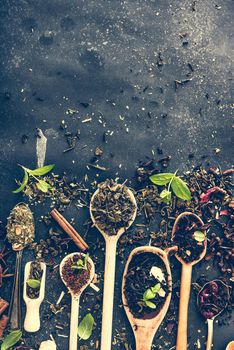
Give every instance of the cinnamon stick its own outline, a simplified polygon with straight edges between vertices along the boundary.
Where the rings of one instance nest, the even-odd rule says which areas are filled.
[[[58,212],[58,210],[54,208],[50,213],[53,218],[59,225],[72,239],[77,246],[83,251],[87,250],[89,247],[82,237],[79,234],[72,226],[63,216],[62,214]]]
[[[4,314],[0,320],[0,338],[2,337],[5,329],[6,329],[9,319],[9,317],[5,315]]]
[[[0,315],[2,315],[2,313],[6,310],[9,305],[9,303],[3,299],[1,297],[0,300]]]

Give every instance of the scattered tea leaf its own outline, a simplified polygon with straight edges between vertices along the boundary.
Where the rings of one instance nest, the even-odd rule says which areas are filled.
[[[2,343],[1,346],[1,350],[6,350],[12,347],[13,346],[21,339],[22,335],[22,331],[21,330],[17,330],[10,332],[5,338]]]
[[[195,231],[193,235],[194,239],[199,242],[203,242],[206,238],[206,237],[205,233],[204,233],[200,231]]]
[[[39,168],[32,170],[28,169],[29,174],[38,176],[42,176],[48,173],[54,168],[55,164],[50,164],[52,165],[47,165],[40,168]]]
[[[171,186],[173,191],[177,197],[183,200],[191,200],[191,193],[186,183],[180,178],[176,176],[175,176],[172,181]]]
[[[41,283],[40,280],[32,279],[28,279],[27,282],[28,286],[34,289],[35,289],[39,288]]]
[[[166,184],[169,183],[174,176],[174,174],[172,173],[159,173],[161,174],[157,174],[150,176],[151,183],[152,182],[157,185],[161,186]]]
[[[21,184],[19,188],[13,191],[14,194],[15,192],[15,194],[20,192],[24,189],[28,182],[29,177],[27,172],[24,168],[24,177]]]
[[[78,335],[81,339],[85,340],[89,339],[92,333],[93,328],[94,324],[94,319],[90,312],[83,318],[83,319],[80,323],[78,327]]]
[[[47,182],[43,180],[39,180],[36,184],[37,188],[43,192],[45,193],[48,192],[49,189],[51,189],[51,187]]]

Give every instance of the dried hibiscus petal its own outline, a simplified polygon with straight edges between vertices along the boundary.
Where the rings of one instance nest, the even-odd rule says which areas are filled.
[[[224,196],[226,193],[227,192],[219,187],[216,186],[211,188],[205,193],[202,193],[200,197],[201,197],[201,203],[208,203],[206,202],[210,201],[210,199],[213,194],[218,194]]]

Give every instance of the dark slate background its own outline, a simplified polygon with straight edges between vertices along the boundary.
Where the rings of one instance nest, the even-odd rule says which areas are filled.
[[[37,167],[35,128],[41,128],[48,139],[46,163],[56,163],[56,173],[65,172],[80,179],[87,173],[90,181],[119,176],[123,180],[127,178],[132,179],[138,162],[152,156],[158,159],[157,148],[163,148],[163,154],[172,156],[169,171],[185,170],[201,163],[215,166],[219,164],[224,169],[231,166],[232,151],[231,136],[233,108],[233,28],[234,2],[230,0],[217,1],[213,0],[173,0],[124,1],[38,0],[1,0],[0,17],[1,52],[0,127],[1,196],[0,215],[4,226],[10,210],[22,197],[10,194],[15,185],[14,180],[22,175],[16,163]],[[120,285],[123,263],[117,262],[116,304],[114,330],[115,337],[123,324],[126,329],[130,343],[134,347],[134,340],[120,305]],[[194,342],[200,337],[204,349],[205,324],[194,307],[194,295],[192,297],[189,327],[190,349],[196,349]],[[214,350],[224,350],[226,345],[233,337],[233,325],[215,329],[215,341]],[[68,126],[67,130],[75,133],[78,128],[81,132],[80,139],[74,151],[64,154],[63,150],[68,147],[60,124],[63,119]],[[101,274],[104,260],[102,237],[94,230],[88,233],[87,239],[94,251],[94,243],[100,241],[101,248],[95,255],[97,271]],[[96,146],[100,146],[104,151],[100,164],[108,168],[107,173],[85,168],[92,157]],[[39,222],[40,216],[48,213],[46,206],[36,206],[34,210],[37,227],[37,238],[46,236],[47,229]],[[70,218],[75,218],[76,227],[84,233],[83,223],[88,214],[70,207],[65,214]],[[46,300],[52,303],[58,299],[62,285],[57,278],[53,285],[49,281]],[[31,337],[32,345],[39,340],[45,340],[54,329],[53,321],[43,323],[42,331]],[[216,271],[206,270],[205,264],[201,269],[195,268],[194,280],[203,269],[209,278],[219,275]],[[55,336],[59,350],[67,349],[67,339]],[[9,280],[3,289],[3,296],[9,299]],[[184,80],[193,79],[175,89],[175,80]],[[98,326],[88,348],[95,349],[92,341],[98,338]],[[163,349],[170,349],[176,342],[170,338],[170,344],[164,343]],[[66,115],[68,108],[80,110],[78,114]],[[85,301],[80,313],[85,314],[89,305]],[[21,137],[26,134],[29,138],[27,144],[22,144]],[[153,349],[158,349],[161,340],[155,339]],[[103,132],[108,132],[107,143],[103,142]],[[32,256],[25,251],[24,261],[28,261]],[[84,119],[92,117],[92,123],[81,123]],[[112,349],[123,349],[123,342]],[[97,323],[100,323],[100,309],[97,313]],[[89,103],[87,109],[79,103]],[[187,158],[190,153],[195,154],[193,159]],[[47,302],[43,306],[44,313],[48,306]],[[163,60],[160,66],[159,54]],[[221,152],[215,154],[217,147]]]

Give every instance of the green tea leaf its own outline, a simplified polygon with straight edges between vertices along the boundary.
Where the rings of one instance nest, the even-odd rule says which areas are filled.
[[[167,203],[165,204],[169,204],[171,200],[171,192],[166,189],[164,189],[160,194],[161,199],[162,197],[162,202]]]
[[[199,231],[195,231],[193,235],[194,239],[199,242],[203,242],[206,238],[206,236],[203,232]]]
[[[27,282],[28,286],[34,289],[35,289],[39,288],[41,283],[40,280],[32,279],[28,279]]]
[[[13,346],[21,339],[22,335],[22,331],[21,330],[17,330],[10,332],[5,338],[2,343],[1,346],[1,350],[6,350],[12,347]]]
[[[171,185],[173,191],[177,197],[183,200],[191,200],[191,193],[186,183],[180,178],[176,176],[176,177],[173,178]]]
[[[24,177],[22,182],[19,188],[13,191],[14,194],[15,192],[15,194],[20,192],[24,189],[28,182],[29,177],[27,172],[24,168]]]
[[[157,308],[156,307],[156,303],[155,305],[153,302],[146,300],[145,303],[147,306],[153,309]]]
[[[40,168],[35,169],[33,170],[27,169],[27,171],[28,171],[30,175],[40,176],[44,175],[48,173],[54,168],[55,164],[50,164],[52,165],[47,165]]]
[[[87,253],[84,258],[84,268],[87,269],[87,262],[89,257],[89,253]]]
[[[92,333],[93,328],[94,324],[94,319],[93,317],[89,312],[83,319],[80,323],[78,327],[78,336],[82,339],[86,340],[89,339]]]
[[[155,298],[155,294],[151,289],[147,289],[144,293],[143,296],[143,300],[146,301],[150,299],[151,299]]]
[[[174,176],[174,174],[172,173],[159,173],[161,174],[157,174],[150,176],[151,183],[152,182],[157,185],[160,185],[161,186],[166,184],[170,182],[170,181]]]
[[[154,294],[157,294],[159,291],[161,287],[161,285],[162,284],[158,283],[153,287],[151,289]]]
[[[41,191],[45,193],[47,193],[49,189],[51,189],[50,183],[49,185],[46,181],[42,180],[39,180],[36,184],[37,188]]]

